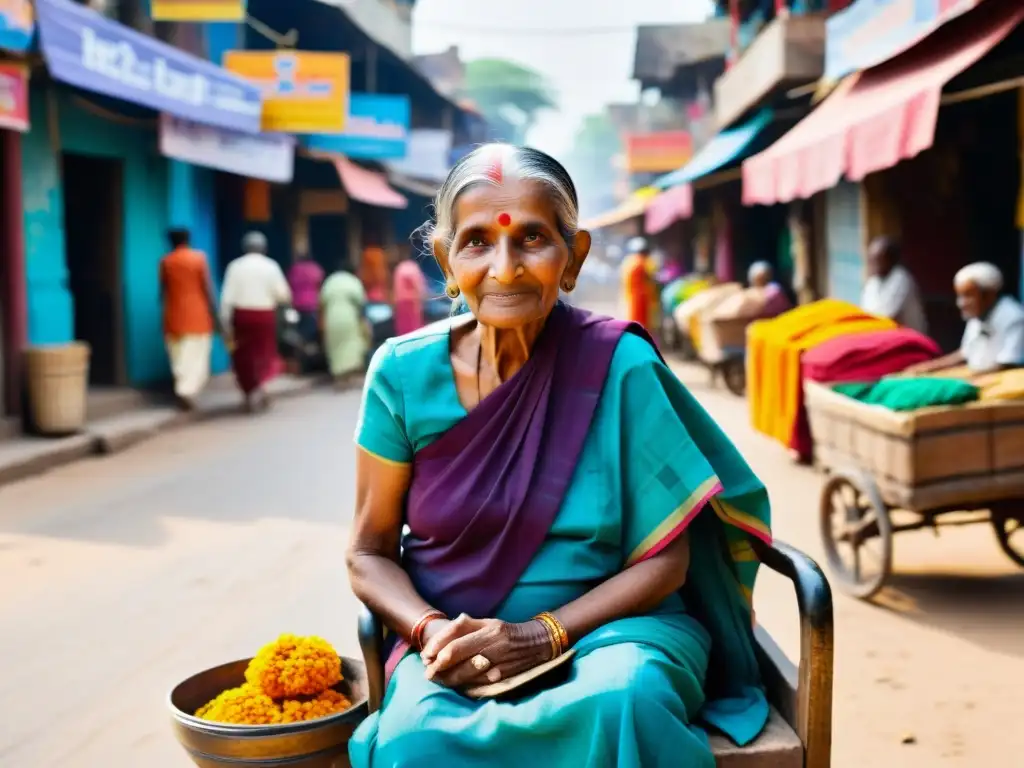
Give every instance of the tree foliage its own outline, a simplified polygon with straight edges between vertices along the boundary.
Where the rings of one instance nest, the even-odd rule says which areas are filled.
[[[480,59],[467,63],[465,74],[465,95],[474,102],[501,138],[519,143],[523,141],[526,133],[535,122],[540,111],[557,107],[557,101],[552,88],[544,76],[530,68],[502,59]]]

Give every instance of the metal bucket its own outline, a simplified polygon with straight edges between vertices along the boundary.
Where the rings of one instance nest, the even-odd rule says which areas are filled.
[[[273,725],[239,725],[215,723],[196,718],[192,713],[224,691],[244,684],[244,672],[251,659],[239,660],[198,673],[179,684],[169,693],[168,702],[176,738],[199,768],[224,768],[229,765],[253,768],[349,768],[348,743],[355,728],[368,716],[366,671],[361,661],[341,656],[343,681],[333,688],[348,698],[354,706],[344,712],[307,722]]]

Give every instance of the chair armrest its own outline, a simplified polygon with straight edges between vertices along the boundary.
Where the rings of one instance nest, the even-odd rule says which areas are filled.
[[[778,541],[771,545],[752,537],[752,545],[759,559],[764,565],[791,580],[795,588],[799,612],[801,649],[797,670],[761,627],[756,630],[765,682],[770,697],[785,719],[794,728],[805,748],[805,767],[810,768],[829,768],[831,755],[834,630],[831,588],[819,566],[809,557],[793,547]]]
[[[362,604],[358,621],[358,638],[366,669],[368,692],[368,706],[370,714],[376,711],[381,707],[384,694],[385,663],[384,654],[384,624],[364,605]]]

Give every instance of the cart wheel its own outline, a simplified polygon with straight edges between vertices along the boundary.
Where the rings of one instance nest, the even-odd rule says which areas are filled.
[[[727,361],[723,366],[723,377],[725,385],[729,392],[738,397],[745,397],[746,385],[745,360],[741,359]]]
[[[838,472],[828,477],[821,493],[820,512],[821,535],[830,569],[838,579],[840,588],[852,596],[866,600],[875,595],[883,586],[891,571],[892,559],[892,531],[888,508],[884,504],[873,482],[857,473]]]
[[[1009,558],[1024,569],[1024,518],[1017,516],[993,510],[992,522],[999,545]]]

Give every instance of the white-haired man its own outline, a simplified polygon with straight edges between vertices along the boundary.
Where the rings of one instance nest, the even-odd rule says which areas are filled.
[[[927,322],[918,287],[910,272],[900,264],[899,246],[895,240],[887,237],[878,237],[869,245],[867,263],[869,276],[862,293],[861,307],[871,314],[892,319],[901,325],[923,333],[927,333]]]
[[[790,309],[792,305],[781,285],[774,278],[774,270],[771,264],[765,261],[757,261],[748,268],[748,279],[749,287],[747,294],[753,294],[760,304],[759,317],[772,318]]]
[[[1008,295],[1000,295],[1003,287],[1003,275],[995,265],[985,262],[977,262],[964,267],[955,274],[954,285],[957,296],[957,304],[967,324],[959,350],[936,360],[916,366],[911,371],[918,374],[966,364],[972,372],[985,373],[1024,365],[1024,308],[1018,300]]]

